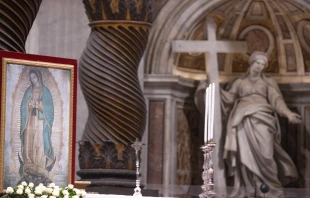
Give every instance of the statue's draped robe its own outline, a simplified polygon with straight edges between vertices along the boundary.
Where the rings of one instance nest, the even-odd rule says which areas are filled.
[[[42,88],[35,88],[29,87],[26,91],[23,97],[21,104],[21,128],[22,158],[22,162],[20,168],[20,175],[23,175],[24,173],[37,175],[38,176],[43,175],[47,177],[51,167],[55,161],[54,151],[51,142],[52,127],[54,119],[54,108],[53,103],[52,96],[48,88],[43,85],[42,84]],[[30,104],[31,100],[37,101],[37,108],[32,108]]]
[[[281,187],[291,180],[297,177],[297,171],[292,161],[286,152],[280,147],[281,133],[277,113],[283,117],[288,110],[286,105],[276,82],[272,79],[263,75],[260,79],[255,82],[251,82],[246,75],[234,81],[231,86],[227,91],[222,90],[222,108],[224,116],[228,116],[224,149],[224,158],[228,165],[228,172],[230,176],[234,176],[234,189],[230,196],[233,197],[242,197],[247,194],[253,194],[255,187],[259,188],[262,183],[268,184],[270,188],[269,197],[279,197],[282,193]]]

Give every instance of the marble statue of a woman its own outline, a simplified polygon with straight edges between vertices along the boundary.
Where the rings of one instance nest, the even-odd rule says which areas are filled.
[[[280,147],[280,130],[279,121],[277,115],[287,117],[290,123],[298,124],[301,123],[301,117],[297,114],[288,109],[276,82],[262,73],[263,69],[268,66],[268,59],[266,54],[262,52],[254,52],[249,59],[250,66],[246,74],[232,82],[230,88],[225,90],[221,90],[223,116],[227,116],[227,123],[224,148],[224,159],[228,166],[228,174],[234,177],[234,188],[229,197],[243,197],[253,195],[255,188],[259,189],[259,186],[263,183],[267,184],[270,188],[268,197],[278,197],[282,195],[282,186],[292,179],[297,178],[297,171],[292,161],[286,152]]]

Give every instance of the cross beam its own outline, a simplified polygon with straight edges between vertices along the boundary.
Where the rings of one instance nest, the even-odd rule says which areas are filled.
[[[175,52],[197,52],[208,53],[212,52],[221,53],[246,53],[247,51],[247,43],[243,41],[220,41],[216,40],[216,24],[213,18],[207,18],[206,22],[204,26],[205,33],[205,39],[209,39],[207,40],[196,41],[182,40],[176,40],[172,42],[172,51]]]
[[[219,77],[217,53],[247,53],[247,43],[244,41],[220,41],[216,40],[216,24],[213,18],[208,17],[204,25],[205,35],[205,39],[209,40],[194,41],[186,40],[176,40],[172,42],[172,52],[185,52],[204,53],[206,61],[206,75],[207,73],[209,83],[213,83],[218,84]],[[218,85],[215,86],[219,89]]]
[[[192,41],[176,40],[172,42],[172,48],[173,52],[179,52],[177,53],[183,52],[208,53],[212,52],[221,53],[243,53],[247,52],[247,42],[237,41],[196,41],[198,40]]]

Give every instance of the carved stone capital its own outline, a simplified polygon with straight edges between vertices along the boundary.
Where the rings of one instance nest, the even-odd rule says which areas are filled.
[[[152,19],[152,8],[151,10],[152,0],[83,0],[88,18],[90,22],[105,20],[126,20],[139,21],[150,22]]]

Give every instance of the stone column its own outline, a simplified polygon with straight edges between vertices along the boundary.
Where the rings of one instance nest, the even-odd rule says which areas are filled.
[[[145,75],[144,92],[148,108],[147,131],[144,137],[147,149],[143,150],[143,158],[148,160],[142,164],[142,175],[143,179],[147,184],[147,189],[158,189],[163,196],[169,196],[178,197],[184,195],[188,192],[190,184],[197,185],[201,185],[202,161],[202,154],[199,148],[203,143],[203,125],[200,119],[199,113],[194,102],[194,95],[198,82],[194,80],[171,75]],[[202,124],[202,129],[199,125]]]
[[[25,43],[30,30],[35,19],[40,6],[42,0],[29,0],[25,1],[1,0],[0,3],[0,11],[1,15],[0,26],[1,31],[0,36],[0,50],[12,51],[17,52],[25,52]]]
[[[151,18],[151,0],[83,0],[88,18],[90,22],[91,32],[85,49],[80,59],[79,78],[82,90],[89,109],[89,115],[80,144],[80,150],[79,161],[81,170],[77,174],[84,180],[91,180],[93,186],[110,186],[135,187],[135,159],[134,152],[130,145],[137,138],[141,140],[142,135],[145,129],[146,115],[146,108],[144,98],[140,86],[137,73],[140,60],[144,52],[147,42]]]

